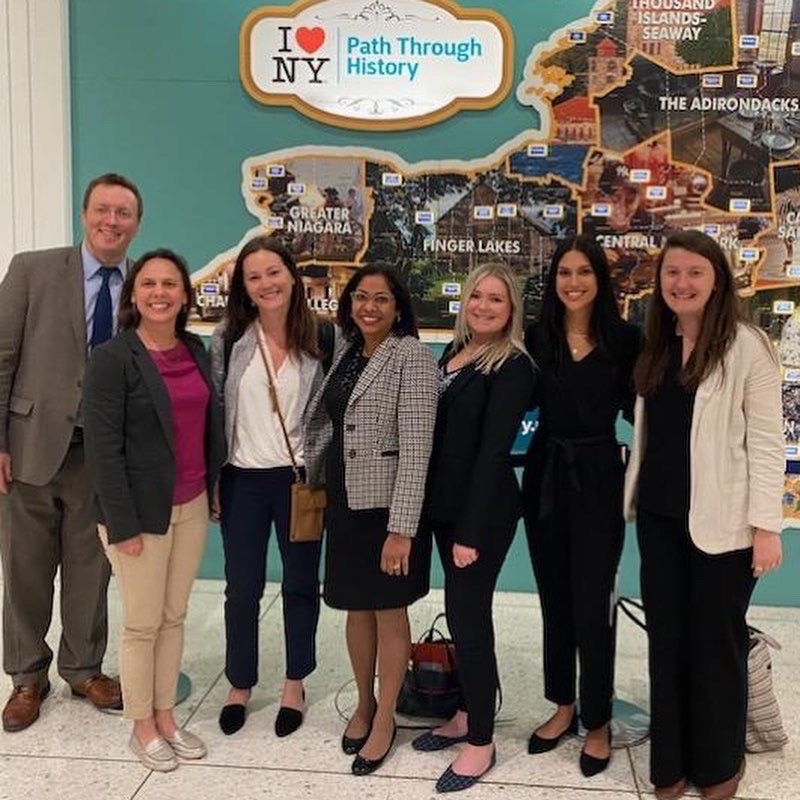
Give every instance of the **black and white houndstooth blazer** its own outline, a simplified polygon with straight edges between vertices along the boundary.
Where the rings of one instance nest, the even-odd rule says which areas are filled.
[[[429,348],[412,336],[398,337],[390,334],[380,345],[371,357],[352,392],[345,413],[344,448],[345,486],[350,509],[389,508],[388,531],[411,537],[416,535],[423,501],[437,407],[437,368]],[[324,483],[324,463],[332,436],[332,423],[326,411],[322,398],[328,378],[310,402],[306,412],[304,452],[308,481],[316,486]],[[333,375],[345,350],[341,350],[327,376]]]

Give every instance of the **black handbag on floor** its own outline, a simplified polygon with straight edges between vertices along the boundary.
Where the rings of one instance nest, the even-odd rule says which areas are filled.
[[[410,661],[397,703],[397,712],[408,716],[441,719],[448,719],[453,716],[462,703],[462,694],[459,680],[455,649],[452,639],[445,636],[436,626],[446,616],[443,612],[435,617],[429,628],[416,643],[412,644],[412,651]]]

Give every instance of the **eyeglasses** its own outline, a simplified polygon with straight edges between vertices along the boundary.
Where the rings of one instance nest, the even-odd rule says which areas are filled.
[[[350,295],[352,303],[362,305],[370,302],[374,302],[377,306],[382,308],[387,306],[394,301],[394,297],[390,294],[381,293],[372,295],[360,290],[352,291]]]

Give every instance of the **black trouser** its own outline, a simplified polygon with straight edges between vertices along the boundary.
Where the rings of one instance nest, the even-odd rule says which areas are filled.
[[[228,465],[222,471],[220,490],[222,511],[221,530],[225,557],[225,576],[226,676],[233,687],[250,688],[256,684],[258,677],[258,633],[260,601],[265,588],[267,547],[273,521],[283,566],[282,592],[287,679],[302,679],[312,672],[316,665],[315,639],[320,606],[318,570],[320,557],[320,542],[290,542],[288,538],[290,491],[293,475],[291,468],[259,469],[243,469]]]
[[[489,745],[493,739],[496,694],[499,683],[492,612],[493,595],[500,570],[510,547],[516,528],[516,520],[505,529],[487,532],[486,542],[480,547],[478,560],[466,568],[458,568],[453,564],[452,547],[454,540],[452,527],[434,525],[434,532],[445,576],[445,607],[448,625],[455,645],[458,669],[468,717],[468,743],[475,745]]]
[[[638,539],[641,556],[641,587],[648,628],[651,711],[651,780],[655,786],[667,786],[685,777],[702,788],[734,777],[744,755],[747,685],[747,660],[749,640],[745,616],[755,582],[752,573],[752,548],[712,556],[699,550],[691,540],[685,519],[673,518],[637,510]]]
[[[526,496],[526,529],[529,549],[541,603],[544,632],[544,673],[546,698],[557,705],[574,704],[576,693],[576,651],[580,667],[579,692],[581,721],[588,730],[595,730],[610,721],[612,709],[616,630],[615,581],[624,541],[621,492],[622,468],[616,445],[603,446],[585,456],[580,483],[576,488],[570,466],[560,461],[555,466],[551,511],[545,519],[538,519],[539,499]],[[531,480],[530,493],[540,489],[537,480]]]

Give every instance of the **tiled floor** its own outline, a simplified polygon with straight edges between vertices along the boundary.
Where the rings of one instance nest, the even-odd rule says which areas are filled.
[[[0,734],[0,800],[204,800],[208,798],[307,798],[381,800],[434,798],[434,781],[452,759],[452,752],[418,754],[409,747],[412,731],[400,731],[397,747],[378,773],[363,779],[349,775],[350,760],[338,749],[344,719],[354,700],[343,636],[344,615],[324,608],[319,632],[319,668],[306,684],[310,703],[304,724],[296,734],[279,741],[272,731],[283,667],[281,609],[278,587],[270,584],[263,604],[261,682],[255,692],[247,725],[233,737],[223,737],[215,721],[227,690],[223,667],[222,584],[214,581],[198,581],[192,598],[183,667],[193,680],[193,693],[179,708],[179,719],[207,741],[209,757],[165,775],[146,772],[127,749],[129,725],[120,718],[95,712],[86,702],[72,699],[65,684],[54,674],[53,692],[43,705],[41,720],[23,733]],[[528,594],[498,594],[495,606],[500,660],[505,701],[497,728],[498,766],[465,796],[471,800],[630,800],[653,797],[647,778],[648,744],[617,750],[608,771],[587,781],[577,768],[579,742],[569,741],[551,753],[533,757],[526,754],[526,741],[533,727],[549,713],[543,697],[540,659],[541,631],[537,598]],[[769,800],[796,800],[800,793],[800,683],[796,679],[800,658],[800,609],[753,608],[750,619],[782,642],[784,650],[774,655],[774,672],[790,743],[783,753],[750,756],[739,797]],[[618,651],[618,696],[645,705],[647,690],[644,633],[621,617]],[[441,607],[441,592],[436,591],[412,608],[412,626],[419,632]],[[112,584],[110,602],[114,637],[119,629],[119,605],[116,589]],[[117,645],[110,642],[107,670],[116,671]],[[3,700],[11,682],[2,689]]]

